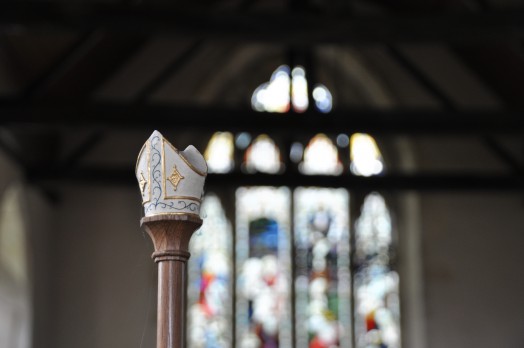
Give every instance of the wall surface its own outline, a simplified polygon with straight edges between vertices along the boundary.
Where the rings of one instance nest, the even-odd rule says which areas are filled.
[[[524,264],[524,195],[520,194],[436,194],[424,195],[422,199],[422,215],[427,324],[429,343],[429,348],[480,347],[524,347],[524,317],[522,313],[524,306],[524,274],[522,268]]]
[[[399,224],[403,251],[412,256],[401,255],[402,272],[409,277],[403,285],[403,300],[416,295],[423,303],[415,302],[404,308],[405,348],[419,348],[424,340],[429,348],[455,348],[470,347],[483,348],[524,346],[524,318],[521,312],[524,307],[523,247],[524,243],[524,194],[509,192],[423,192],[398,197],[410,203],[404,205]],[[49,266],[46,271],[49,290],[47,297],[41,297],[36,324],[41,335],[47,332],[48,348],[76,348],[153,347],[155,339],[155,266],[150,258],[152,247],[150,240],[139,227],[141,212],[138,191],[135,187],[65,185],[60,190],[61,200],[46,212],[35,203],[33,221],[41,221],[46,216],[53,215],[53,227],[39,243],[49,242]],[[479,143],[452,138],[437,149],[429,143],[415,143],[419,168],[441,168],[457,170],[500,171],[506,170],[491,153],[478,149]],[[408,214],[416,214],[414,223]],[[41,348],[46,346],[36,342],[35,347]],[[419,277],[423,287],[416,283]]]
[[[54,238],[54,267],[51,273],[54,310],[48,316],[52,324],[52,347],[59,348],[73,347],[77,348],[154,347],[156,317],[154,303],[156,296],[154,288],[156,283],[154,274],[155,266],[151,259],[152,245],[148,236],[144,235],[139,225],[140,215],[140,200],[137,189],[131,188],[84,187],[69,187],[62,192],[62,200],[58,208],[58,225]]]

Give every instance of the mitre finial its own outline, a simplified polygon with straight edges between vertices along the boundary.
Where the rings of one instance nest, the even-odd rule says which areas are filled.
[[[179,150],[163,137],[161,133],[155,130],[143,146],[138,157],[136,167],[136,176],[141,194],[144,207],[145,216],[177,214],[192,214],[199,215],[204,184],[207,173],[207,165],[202,155],[194,146],[190,145],[183,151]]]

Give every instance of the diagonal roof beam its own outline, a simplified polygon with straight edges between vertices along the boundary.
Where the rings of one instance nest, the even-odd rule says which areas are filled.
[[[183,52],[172,61],[156,78],[143,88],[141,92],[135,98],[137,102],[144,102],[157,90],[173,76],[185,66],[199,51],[202,46],[203,40],[198,40],[192,44]]]
[[[516,11],[497,13],[424,13],[365,16],[328,16],[315,13],[258,14],[254,13],[242,14],[201,9],[192,10],[184,7],[174,9],[156,8],[141,6],[119,6],[95,4],[83,4],[80,8],[71,5],[45,2],[10,2],[0,5],[0,30],[10,30],[17,29],[47,31],[60,30],[83,31],[101,28],[108,31],[154,34],[193,36],[208,39],[272,42],[294,44],[343,43],[363,44],[370,43],[433,42],[452,42],[456,43],[473,42],[480,43],[518,40],[524,38],[524,12]]]
[[[454,110],[455,106],[449,97],[418,68],[400,51],[396,48],[388,44],[388,52],[400,66],[401,66],[423,87],[444,106],[447,110]]]
[[[53,78],[39,88],[35,97],[42,98],[52,97],[50,98],[64,97],[82,99],[88,98],[97,88],[113,74],[115,70],[142,48],[147,39],[144,35],[120,35],[113,33],[107,33],[99,32],[86,49],[81,49],[77,58],[70,64],[65,65],[59,74],[52,75]]]
[[[99,33],[94,32],[90,32],[80,36],[61,57],[57,59],[51,67],[34,80],[24,89],[23,94],[25,98],[31,98],[39,94],[58,79],[73,65],[79,60],[95,45],[99,38]]]

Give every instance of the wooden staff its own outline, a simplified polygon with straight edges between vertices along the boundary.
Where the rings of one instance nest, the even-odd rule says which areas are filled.
[[[158,266],[157,348],[183,348],[185,344],[186,284],[187,261],[190,256],[188,248],[191,236],[202,224],[202,219],[192,214],[176,214],[171,215],[160,215],[141,218],[141,224],[152,239],[155,251],[151,256]]]
[[[185,301],[187,260],[190,256],[188,248],[191,236],[203,223],[199,215],[201,202],[207,169],[207,165],[203,156],[194,146],[190,145],[182,152],[166,140],[159,131],[154,131],[142,148],[138,156],[135,171],[141,194],[145,217],[141,219],[141,224],[152,239],[155,250],[152,257],[158,265],[158,299],[157,332],[157,348],[183,348],[185,344]]]

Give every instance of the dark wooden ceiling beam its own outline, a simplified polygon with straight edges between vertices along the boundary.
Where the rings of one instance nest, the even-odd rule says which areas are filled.
[[[524,38],[524,11],[478,13],[417,13],[376,16],[329,16],[316,13],[259,14],[251,13],[218,12],[200,8],[195,10],[180,8],[175,9],[155,8],[140,6],[115,6],[85,3],[80,6],[71,5],[66,2],[61,3],[37,2],[12,2],[0,4],[0,30],[35,30],[42,31],[65,30],[83,32],[98,29],[109,31],[134,33],[193,36],[206,39],[256,41],[295,44],[342,43],[360,44],[365,43],[436,42],[460,43],[467,42],[483,43],[518,40]]]
[[[376,190],[385,191],[401,191],[408,190],[441,192],[446,190],[457,191],[512,191],[524,189],[524,181],[521,176],[500,174],[480,173],[435,173],[401,174],[389,173],[381,176],[361,177],[346,173],[340,176],[302,175],[291,172],[279,175],[261,174],[263,173],[251,174],[236,173],[226,174],[209,174],[206,180],[206,186],[209,191],[215,188],[262,185],[267,186],[285,186],[294,187],[303,186],[342,187],[357,191],[361,190],[366,191]],[[32,183],[42,185],[67,182],[76,184],[123,185],[136,185],[136,179],[134,175],[134,167],[118,168],[108,168],[84,167],[69,171],[65,171],[54,168],[40,168],[29,171],[27,179]]]
[[[302,114],[290,113],[284,114],[261,113],[246,109],[219,107],[203,107],[160,104],[135,105],[129,104],[85,103],[30,103],[26,101],[0,100],[0,126],[35,125],[57,127],[82,127],[91,126],[114,130],[155,128],[162,129],[206,131],[245,131],[277,133],[282,132],[300,132],[305,134],[355,132],[367,132],[373,134],[409,134],[413,135],[430,134],[438,135],[461,134],[481,135],[488,134],[510,134],[521,135],[524,131],[524,111],[494,110],[463,111],[455,110],[436,110],[396,109],[391,110],[371,109],[336,109],[328,114],[322,114],[311,110]]]
[[[68,64],[64,66],[60,74],[56,74],[55,78],[49,81],[46,85],[39,88],[38,93],[35,97],[44,98],[57,98],[86,99],[116,71],[120,67],[137,52],[141,49],[143,44],[147,41],[146,35],[119,35],[115,33],[110,33],[98,32],[98,37],[72,64]]]

